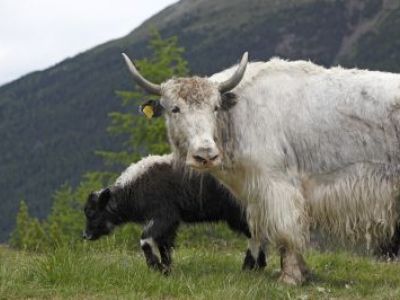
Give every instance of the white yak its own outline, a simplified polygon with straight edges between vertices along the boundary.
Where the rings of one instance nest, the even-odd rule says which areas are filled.
[[[335,67],[327,69],[305,61],[289,61],[274,59],[267,62],[248,63],[246,52],[239,65],[205,78],[195,77],[170,79],[159,85],[150,82],[143,78],[128,58],[124,56],[134,78],[147,91],[161,96],[160,101],[153,101],[142,107],[152,106],[154,115],[165,115],[169,138],[176,160],[196,169],[210,172],[248,206],[248,218],[253,235],[261,240],[266,238],[279,249],[281,256],[281,280],[286,283],[299,284],[305,282],[308,272],[302,254],[309,241],[309,227],[317,226],[337,237],[357,243],[365,241],[369,247],[390,241],[399,223],[400,127],[400,75],[396,74]]]

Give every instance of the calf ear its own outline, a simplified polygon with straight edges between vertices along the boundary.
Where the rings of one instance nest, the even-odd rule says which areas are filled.
[[[163,108],[158,100],[150,100],[145,103],[139,106],[139,111],[145,115],[146,117],[150,119],[154,117],[160,117],[162,114],[164,110],[164,108]]]
[[[222,110],[228,110],[234,106],[237,102],[237,95],[231,92],[227,92],[221,95],[221,106]]]
[[[111,197],[111,192],[109,188],[105,188],[107,189],[102,190],[99,196],[98,203],[98,207],[101,211],[102,210],[105,208],[109,201]]]

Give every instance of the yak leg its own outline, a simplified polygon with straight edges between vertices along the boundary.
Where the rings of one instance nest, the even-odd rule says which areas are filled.
[[[301,253],[305,249],[309,242],[309,219],[306,208],[306,202],[301,191],[292,180],[277,179],[267,183],[263,192],[259,202],[264,208],[258,210],[260,224],[265,224],[268,238],[277,245],[281,255],[281,272],[280,281],[288,284],[295,285],[303,284],[307,279],[309,272]]]
[[[256,264],[258,270],[259,269],[264,269],[267,265],[267,241],[265,240],[261,242]]]
[[[281,262],[281,274],[279,280],[284,283],[294,285],[299,285],[304,283],[308,278],[310,274],[302,255],[292,250],[291,251],[285,248],[280,248]]]
[[[257,258],[259,254],[260,245],[259,241],[252,238],[248,240],[248,248],[246,252],[245,258],[242,266],[242,270],[252,270],[257,268]]]
[[[248,246],[242,266],[242,270],[257,270],[265,268],[266,264],[265,245],[260,242],[259,239],[252,237],[249,223],[247,221],[247,217],[245,213],[241,210],[234,206],[230,211],[226,219],[229,226],[232,230],[240,232],[247,236],[248,240]],[[261,246],[264,245],[264,248]]]
[[[398,259],[399,254],[400,250],[400,225],[397,225],[393,237],[388,241],[382,243],[375,249],[374,253],[378,258],[382,258],[392,260],[394,260]]]
[[[258,240],[251,238],[253,239],[249,239],[248,243],[248,247],[242,267],[243,270],[260,270],[265,268],[267,264],[266,261],[266,243],[262,242],[259,242]]]

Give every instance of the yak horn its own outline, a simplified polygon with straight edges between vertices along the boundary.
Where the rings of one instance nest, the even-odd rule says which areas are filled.
[[[225,81],[220,83],[219,87],[219,91],[222,93],[227,92],[231,90],[237,86],[239,84],[243,77],[247,66],[248,60],[248,52],[245,52],[242,57],[241,61],[237,69],[233,75],[229,79]]]
[[[145,79],[139,72],[136,68],[134,64],[130,59],[125,53],[122,53],[122,55],[136,83],[140,86],[145,90],[151,94],[160,95],[161,95],[161,86],[157,84],[155,84]]]

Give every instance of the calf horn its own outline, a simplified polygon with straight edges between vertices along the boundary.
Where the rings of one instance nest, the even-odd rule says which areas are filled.
[[[237,69],[233,75],[227,80],[223,82],[220,83],[218,88],[221,93],[227,92],[231,90],[237,86],[239,84],[243,77],[247,66],[248,60],[248,52],[245,52],[242,57],[241,61]]]
[[[134,64],[130,59],[125,53],[122,53],[122,57],[123,56],[128,67],[136,83],[149,93],[157,95],[161,95],[161,86],[157,84],[155,84],[145,79],[139,72],[136,68]]]

